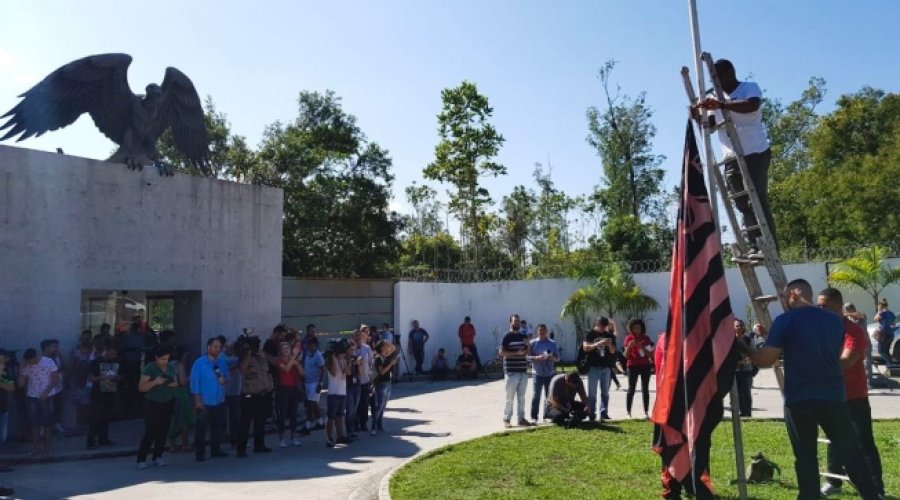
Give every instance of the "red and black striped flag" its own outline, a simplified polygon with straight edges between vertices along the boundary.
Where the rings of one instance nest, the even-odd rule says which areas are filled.
[[[656,424],[654,448],[662,457],[664,497],[678,498],[682,487],[699,498],[712,498],[712,484],[709,477],[709,451],[711,434],[723,415],[723,396],[731,389],[736,361],[730,353],[734,339],[733,316],[728,294],[717,228],[712,213],[692,124],[688,121],[684,150],[683,175],[671,274],[669,309],[665,339],[657,347],[662,349],[661,366],[657,367],[658,390],[651,420]]]

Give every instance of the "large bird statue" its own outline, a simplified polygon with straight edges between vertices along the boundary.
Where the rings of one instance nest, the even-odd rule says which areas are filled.
[[[201,102],[191,80],[179,70],[171,67],[167,68],[162,85],[151,84],[146,87],[146,95],[137,95],[132,92],[127,82],[127,71],[133,57],[126,54],[100,54],[79,59],[60,67],[19,97],[24,98],[0,119],[9,117],[0,130],[9,129],[0,141],[18,136],[19,141],[70,125],[83,113],[89,114],[101,132],[118,145],[119,149],[106,161],[125,164],[132,170],[140,170],[146,165],[154,165],[161,175],[172,176],[172,167],[162,161],[156,147],[157,140],[169,128],[175,148],[193,165],[208,172],[208,139]]]

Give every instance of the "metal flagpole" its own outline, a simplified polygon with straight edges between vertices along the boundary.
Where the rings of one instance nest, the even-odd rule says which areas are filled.
[[[711,139],[711,132],[707,126],[701,126],[700,128],[705,150],[707,182],[710,204],[713,220],[716,226],[721,248],[721,226],[718,211],[718,193],[714,175],[716,161]],[[748,500],[747,486],[744,465],[741,419],[736,407],[735,386],[731,388],[731,416],[734,441],[737,479],[740,500]],[[697,96],[701,100],[706,96],[705,81],[705,76],[703,68],[702,52],[697,11],[696,0],[689,0],[689,14],[692,32],[692,40],[695,69],[697,76]],[[701,123],[708,123],[707,118],[708,111],[701,110]],[[692,469],[695,481],[696,474],[692,463]],[[732,228],[734,232],[740,228]]]

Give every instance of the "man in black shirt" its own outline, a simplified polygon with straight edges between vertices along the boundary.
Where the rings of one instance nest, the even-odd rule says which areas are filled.
[[[517,399],[517,409],[518,425],[523,426],[530,426],[535,424],[525,419],[525,397],[528,381],[526,356],[528,352],[529,342],[527,336],[520,332],[521,324],[518,314],[513,314],[510,318],[510,331],[503,337],[500,353],[504,360],[504,369],[506,376],[506,394],[503,420],[506,427],[511,427],[513,398]]]
[[[120,365],[117,359],[118,353],[114,343],[109,342],[101,356],[91,361],[89,371],[88,379],[91,384],[90,422],[87,437],[87,449],[93,449],[100,445],[109,445],[113,443],[108,438],[109,424],[112,416],[121,377],[120,370]]]
[[[545,413],[555,424],[569,428],[575,426],[584,419],[588,405],[582,380],[577,371],[559,374],[551,380]],[[576,401],[576,395],[581,401]]]
[[[587,355],[589,368],[588,382],[589,419],[593,421],[596,417],[597,386],[599,385],[601,394],[600,409],[601,421],[610,419],[608,414],[609,392],[612,371],[616,361],[615,323],[602,316],[596,320],[594,328],[587,334],[583,343],[583,348]]]

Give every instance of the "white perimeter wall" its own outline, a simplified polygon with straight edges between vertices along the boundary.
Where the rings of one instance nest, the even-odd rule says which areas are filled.
[[[41,338],[55,337],[68,349],[78,340],[81,289],[122,290],[199,290],[202,294],[202,338],[221,333],[233,338],[246,325],[265,332],[281,320],[282,191],[278,189],[240,184],[184,175],[160,177],[154,168],[135,173],[123,165],[0,145],[0,346],[10,349],[36,347]]]
[[[571,361],[575,354],[575,335],[573,321],[559,318],[564,300],[575,290],[585,284],[571,279],[543,279],[536,280],[490,282],[486,283],[440,283],[398,282],[395,286],[394,322],[396,331],[403,334],[404,349],[411,321],[416,318],[432,337],[426,348],[426,367],[430,366],[430,358],[438,348],[445,347],[453,360],[459,352],[457,329],[465,316],[470,316],[477,332],[476,341],[483,361],[495,356],[495,347],[507,330],[507,319],[510,314],[517,313],[531,325],[544,323],[555,332],[556,339],[564,349],[563,358]],[[660,309],[649,313],[645,318],[651,337],[665,329],[668,301],[669,272],[636,274],[635,282],[649,295],[653,296],[661,305]],[[808,280],[815,291],[825,288],[827,271],[831,265],[825,263],[790,264],[784,268],[788,279],[803,278]],[[737,317],[746,318],[749,298],[738,268],[728,268],[726,273],[732,308]],[[851,301],[871,318],[875,309],[871,299],[865,292],[843,290],[846,301]],[[900,304],[900,286],[893,286],[884,293],[892,306]],[[757,273],[764,290],[773,294],[772,284],[764,268],[758,268]],[[771,305],[771,311],[776,315],[781,306]],[[892,266],[900,266],[900,259],[891,259]],[[621,324],[629,318],[614,318]]]

